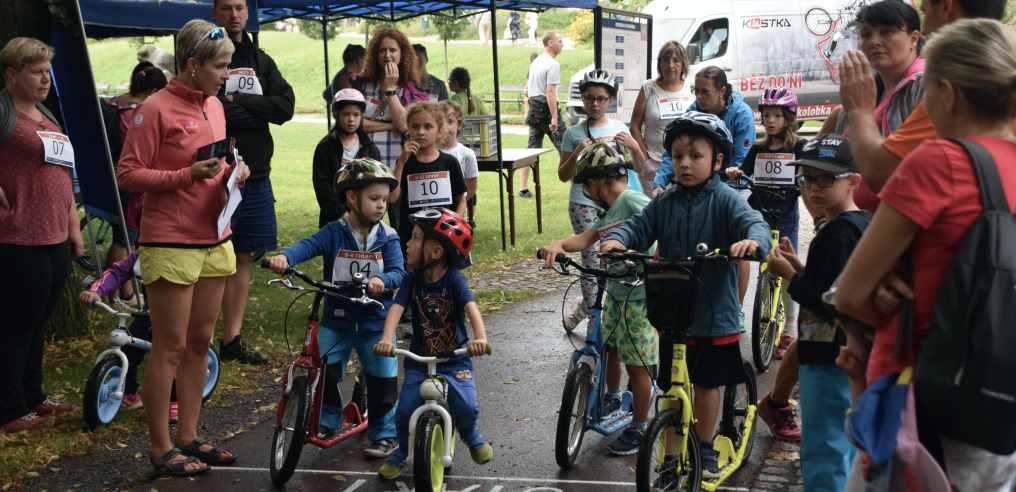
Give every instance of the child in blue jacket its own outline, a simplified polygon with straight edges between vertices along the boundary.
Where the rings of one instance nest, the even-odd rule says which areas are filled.
[[[386,210],[389,193],[398,184],[386,165],[372,159],[355,159],[346,163],[336,174],[336,193],[347,211],[339,220],[327,224],[316,233],[285,249],[282,254],[268,259],[272,270],[281,274],[289,267],[321,255],[333,266],[325,271],[325,280],[336,282],[351,281],[355,272],[366,273],[369,280],[367,291],[370,296],[381,296],[385,290],[397,288],[406,276],[399,238],[394,230],[381,222]],[[397,365],[394,359],[376,356],[370,349],[381,339],[385,318],[393,300],[391,294],[380,298],[385,308],[346,303],[333,297],[325,297],[324,317],[318,332],[318,344],[326,360],[324,401],[321,412],[321,435],[330,436],[342,427],[342,404],[339,389],[344,367],[355,348],[366,376],[369,420],[367,431],[371,444],[364,450],[367,457],[386,458],[398,448],[393,410],[397,399]]]
[[[601,241],[601,252],[629,249],[643,251],[657,240],[660,257],[675,259],[696,255],[696,245],[704,243],[711,247],[729,247],[730,255],[736,257],[769,254],[769,228],[760,213],[754,210],[732,189],[722,183],[718,171],[728,164],[732,145],[731,137],[722,120],[714,115],[690,111],[676,118],[666,129],[665,146],[671,150],[678,184],[658,195],[643,211],[607,233]],[[702,264],[698,271],[698,293],[692,323],[687,330],[687,363],[691,380],[694,385],[695,429],[701,441],[704,477],[713,478],[719,475],[718,456],[712,445],[721,402],[720,387],[742,383],[745,376],[739,348],[739,318],[740,306],[737,287],[738,267],[733,263],[711,262]],[[661,360],[661,367],[669,366],[669,362]],[[674,300],[678,302],[688,302],[687,298]]]

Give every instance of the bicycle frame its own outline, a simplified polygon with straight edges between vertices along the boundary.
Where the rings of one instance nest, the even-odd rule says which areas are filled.
[[[434,397],[440,395],[448,395],[448,383],[437,372],[437,364],[447,361],[449,358],[420,356],[410,351],[401,349],[395,349],[394,353],[411,359],[427,366],[427,377],[423,381],[420,387],[420,396],[424,400],[424,404],[416,408],[411,415],[409,424],[410,434],[409,443],[415,443],[417,423],[420,417],[430,410],[436,413],[442,418],[444,429],[449,430],[444,433],[445,445],[445,454],[442,458],[444,467],[451,467],[453,459],[455,436],[456,432],[451,414],[445,406],[447,401]],[[459,356],[466,355],[469,351],[463,347],[454,351],[452,355]],[[410,445],[408,452],[408,460],[412,461],[416,445]]]
[[[101,301],[96,301],[92,304],[99,307],[113,315],[117,318],[117,327],[109,334],[109,342],[112,347],[101,352],[96,358],[94,364],[98,364],[107,357],[111,355],[117,357],[122,365],[124,375],[129,370],[130,364],[121,347],[130,346],[147,352],[151,350],[151,342],[131,336],[127,328],[127,322],[132,316],[128,313],[119,312]],[[116,399],[123,399],[124,393],[126,378],[119,378],[116,391],[111,396]]]
[[[764,321],[775,319],[778,313],[779,302],[771,302],[769,308],[766,313],[762,313],[765,315]],[[770,242],[771,250],[779,247],[780,231],[776,228],[770,229]],[[783,278],[777,275],[774,275],[776,285],[774,299],[778,299],[783,293]],[[759,272],[760,274],[768,271],[768,262],[766,260],[759,263]],[[782,324],[778,324],[777,329],[776,340],[778,341],[783,329]]]

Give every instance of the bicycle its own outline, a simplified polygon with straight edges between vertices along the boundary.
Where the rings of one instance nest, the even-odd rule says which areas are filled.
[[[743,362],[745,382],[724,388],[721,421],[712,447],[718,452],[719,476],[712,479],[703,479],[699,439],[694,428],[693,388],[686,360],[685,330],[692,322],[697,267],[701,262],[729,260],[717,250],[710,252],[703,243],[697,246],[697,255],[684,260],[666,260],[635,252],[614,252],[601,255],[613,261],[640,262],[646,267],[639,280],[645,282],[647,309],[650,323],[661,331],[661,345],[669,334],[672,339],[671,375],[668,386],[660,385],[666,392],[656,399],[656,415],[651,419],[637,455],[636,486],[640,492],[658,490],[714,491],[726,480],[735,473],[749,456],[754,442],[754,425],[757,408],[757,385],[754,371],[748,362]],[[693,300],[675,306],[673,299],[689,299]]]
[[[772,362],[776,347],[782,336],[786,321],[786,307],[783,300],[783,294],[786,287],[782,278],[769,272],[767,260],[763,258],[759,264],[752,315],[752,334],[751,332],[753,362],[758,373],[762,374],[768,369]],[[774,203],[781,203],[792,197],[796,198],[797,188],[758,185],[752,178],[741,175],[732,186],[736,189],[750,189],[753,194],[758,193],[772,198]],[[781,208],[761,207],[760,211],[770,228],[770,245],[772,250],[779,246],[780,236],[779,225],[788,209]]]
[[[575,350],[572,355],[562,395],[555,436],[555,459],[560,468],[566,470],[572,468],[579,453],[585,432],[591,429],[605,436],[621,431],[630,425],[633,419],[633,394],[629,391],[622,392],[620,409],[607,413],[603,396],[606,392],[606,364],[602,362],[604,350],[604,342],[601,332],[602,301],[604,293],[604,284],[598,281],[598,288],[587,329],[587,334],[584,346]],[[586,267],[567,256],[559,255],[555,260],[560,268],[557,272],[562,275],[572,275],[568,268],[574,268],[583,276],[591,276],[599,278],[631,278],[630,274],[619,274]],[[536,256],[542,259],[544,251],[540,250]]]
[[[111,347],[99,354],[86,382],[84,393],[83,416],[89,430],[94,430],[100,426],[109,424],[118,414],[124,394],[126,376],[130,366],[129,360],[121,348],[127,346],[147,351],[151,351],[151,342],[133,335],[127,323],[132,319],[149,316],[146,310],[134,313],[118,311],[101,301],[96,301],[92,305],[103,309],[117,318],[117,325],[110,334],[109,341]],[[203,402],[209,400],[217,385],[220,374],[220,362],[217,354],[210,344],[208,351],[208,366],[206,380],[202,395]]]
[[[362,305],[383,308],[383,303],[366,295],[367,276],[361,272],[354,272],[352,282],[335,283],[315,280],[299,270],[291,267],[285,271],[285,277],[269,280],[268,285],[278,284],[290,290],[304,291],[315,294],[307,321],[301,353],[290,365],[283,381],[284,392],[276,408],[276,427],[273,433],[269,471],[273,484],[278,487],[283,486],[293,475],[305,444],[310,444],[322,449],[331,448],[365,431],[368,424],[366,388],[358,373],[355,380],[352,398],[342,409],[342,427],[331,436],[321,436],[315,431],[319,428],[325,389],[325,359],[331,348],[322,353],[318,344],[319,308],[324,296],[331,296]],[[284,324],[288,333],[288,315],[302,294],[292,301],[286,313]],[[309,289],[293,284],[293,276],[313,287]],[[261,267],[268,268],[267,260],[262,260]]]
[[[421,356],[408,350],[395,348],[389,356],[404,356],[427,366],[427,376],[420,385],[420,396],[425,402],[411,413],[409,424],[410,433],[408,458],[413,464],[414,491],[439,491],[444,490],[444,477],[452,465],[454,456],[456,431],[452,415],[448,408],[447,397],[449,389],[447,381],[437,373],[437,365],[455,357],[467,355],[469,350],[464,347],[448,353],[431,356]],[[489,346],[485,355],[490,355]]]

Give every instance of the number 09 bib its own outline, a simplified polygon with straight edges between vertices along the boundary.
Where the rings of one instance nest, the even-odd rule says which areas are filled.
[[[794,153],[758,153],[755,162],[754,180],[760,185],[777,186],[794,186],[795,171],[795,167],[788,165],[796,159]]]
[[[336,256],[333,268],[332,278],[334,282],[350,282],[354,280],[353,275],[358,272],[363,273],[366,278],[381,276],[384,270],[384,265],[383,254],[379,252],[368,252],[344,250],[340,250]]]
[[[407,176],[408,205],[409,209],[430,208],[440,206],[450,206],[452,202],[452,194],[449,171],[436,171],[436,172],[412,174]]]
[[[228,78],[225,91],[226,95],[237,93],[246,94],[263,95],[262,87],[254,69],[250,68],[235,68],[227,71]]]

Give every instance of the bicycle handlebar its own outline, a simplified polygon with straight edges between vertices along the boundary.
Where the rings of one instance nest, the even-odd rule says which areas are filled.
[[[559,255],[553,260],[560,265],[561,269],[559,272],[563,275],[569,275],[568,268],[573,268],[584,274],[598,277],[618,279],[625,279],[631,277],[631,273],[627,271],[618,273],[611,272],[601,269],[586,267],[585,266],[566,255]],[[541,260],[545,258],[545,252],[542,248],[537,251],[536,257]]]
[[[360,304],[365,306],[374,305],[379,308],[384,308],[383,303],[367,295],[366,290],[367,281],[366,277],[362,282],[343,282],[335,283],[322,280],[316,280],[303,272],[293,267],[288,267],[283,274],[288,278],[273,279],[268,281],[269,285],[279,283],[288,289],[297,290],[305,290],[301,287],[293,284],[289,277],[295,277],[327,295],[339,297],[347,301]],[[270,269],[269,263],[266,259],[261,261],[260,266],[266,269]],[[350,290],[355,290],[361,295],[357,296],[347,295]],[[385,289],[381,295],[390,294],[393,290]]]
[[[468,348],[464,347],[455,350],[449,353],[444,353],[433,356],[422,356],[408,350],[395,348],[389,356],[392,357],[399,355],[409,358],[417,362],[425,364],[432,362],[441,362],[449,359],[453,357],[468,355]],[[487,351],[483,355],[490,355],[491,353],[490,344],[487,345]]]
[[[116,316],[116,317],[129,318],[132,316],[130,313],[122,312],[117,310],[100,300],[96,300],[90,305],[98,307],[104,310],[110,314]]]

